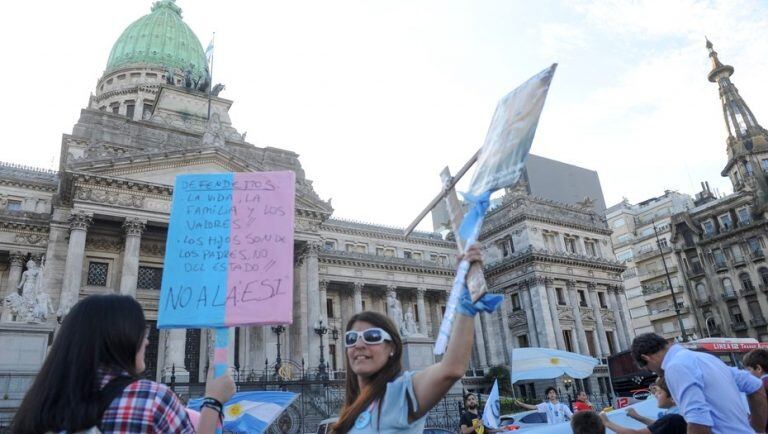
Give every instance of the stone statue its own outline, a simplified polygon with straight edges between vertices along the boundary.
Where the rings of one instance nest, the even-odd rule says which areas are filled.
[[[408,335],[414,335],[418,333],[416,324],[412,307],[409,307],[405,315],[405,327]]]
[[[213,96],[219,96],[220,92],[224,90],[226,85],[219,83],[214,86],[213,87],[210,93]]]
[[[38,286],[38,281],[40,277],[40,271],[37,264],[34,260],[30,259],[27,263],[27,269],[22,275],[21,280],[17,286],[17,289],[22,289],[22,295],[29,293],[32,294],[37,290]]]
[[[219,113],[213,113],[204,128],[204,132],[202,136],[202,144],[205,146],[224,146],[225,142],[224,132],[221,123]]]
[[[388,304],[390,313],[397,330],[404,336],[407,336],[407,332],[403,324],[403,318],[402,309],[399,302],[396,297],[396,296],[390,293],[388,296]]]

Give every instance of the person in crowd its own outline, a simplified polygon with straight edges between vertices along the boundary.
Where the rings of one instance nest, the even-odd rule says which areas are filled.
[[[718,358],[709,354],[691,351],[678,345],[669,345],[666,339],[654,333],[646,333],[637,336],[633,341],[631,351],[636,363],[642,368],[646,368],[664,377],[672,398],[680,408],[680,413],[688,424],[688,433],[713,433],[717,434],[764,433],[768,411],[768,401],[761,381],[744,371],[728,366]],[[743,403],[743,394],[747,394],[749,414]]]
[[[743,358],[743,364],[748,371],[754,376],[761,379],[765,390],[768,391],[768,350],[762,348],[758,348],[747,353]],[[766,431],[768,431],[768,426],[766,426]]]
[[[570,423],[573,434],[606,434],[606,427],[600,417],[593,411],[581,411],[574,415]]]
[[[582,390],[578,392],[576,400],[573,404],[573,409],[574,413],[582,411],[594,411],[593,405],[589,402],[587,392]]]
[[[12,434],[74,433],[98,428],[102,433],[195,433],[184,406],[175,394],[166,386],[140,377],[145,368],[144,359],[148,333],[147,325],[141,305],[131,296],[110,295],[92,295],[78,302],[65,317],[42,367],[24,398],[12,423]],[[215,433],[222,411],[222,403],[228,401],[235,391],[234,382],[228,374],[214,380],[210,378],[206,385],[206,403],[201,412],[198,433]]]
[[[478,397],[473,393],[467,393],[464,397],[464,403],[465,411],[461,413],[460,422],[460,430],[462,434],[479,434],[500,432],[502,430],[494,429],[483,425],[483,413],[479,408]]]
[[[445,353],[440,361],[418,372],[403,372],[401,363],[403,348],[401,337],[392,321],[384,315],[375,312],[365,311],[352,316],[346,325],[345,337],[347,374],[345,399],[338,420],[332,428],[335,433],[372,433],[376,432],[421,433],[426,421],[425,416],[463,375],[468,367],[474,335],[474,316],[481,311],[492,312],[498,303],[498,298],[484,298],[473,304],[466,288],[457,307],[452,333]],[[469,262],[483,262],[479,245],[475,244],[468,249],[465,256]]]
[[[647,426],[639,429],[626,428],[610,421],[604,412],[600,416],[606,427],[612,430],[618,434],[687,434],[687,424],[684,418],[675,412],[676,405],[668,389],[663,377],[659,377],[656,382],[656,386],[654,389],[654,394],[657,400],[658,407],[667,411],[657,419],[652,419],[639,415],[635,409],[631,407],[627,409],[627,416],[628,416],[646,425]]]
[[[521,407],[531,410],[536,410],[539,412],[546,414],[548,424],[562,423],[573,418],[573,414],[566,404],[559,402],[557,392],[555,388],[550,386],[544,391],[548,401],[536,405],[532,405],[516,400],[514,401]]]

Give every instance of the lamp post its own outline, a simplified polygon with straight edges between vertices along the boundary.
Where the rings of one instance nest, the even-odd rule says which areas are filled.
[[[281,350],[280,335],[285,331],[285,327],[283,325],[271,326],[272,331],[277,335],[277,353],[275,367],[275,375],[279,377],[279,371],[282,363],[281,356]]]
[[[314,329],[315,333],[319,336],[320,340],[320,357],[319,370],[318,374],[320,378],[324,380],[327,379],[327,375],[325,363],[324,354],[323,335],[328,334],[328,328],[324,324],[322,317],[320,317],[314,325]]]
[[[566,376],[565,376],[563,381],[567,396],[568,396],[569,408],[572,404],[572,398],[570,394],[570,390],[573,385],[573,381],[570,377]]]
[[[333,340],[335,345],[340,336],[339,331],[335,326],[331,331],[331,335]],[[332,357],[332,366],[334,371],[335,371],[337,370],[336,357],[335,351],[334,354],[330,357]]]
[[[683,321],[681,315],[679,306],[677,302],[676,297],[669,272],[663,252],[662,247],[655,223],[655,220],[652,220],[653,228],[660,255],[661,253],[662,263],[664,268],[672,298],[677,319],[679,323],[680,328],[683,340],[683,342],[687,342],[688,338]]]

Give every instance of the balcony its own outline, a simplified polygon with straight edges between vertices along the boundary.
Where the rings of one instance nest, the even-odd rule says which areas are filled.
[[[742,256],[743,257],[735,258],[732,261],[733,265],[737,267],[742,266],[746,264],[746,261],[744,257]]]
[[[704,307],[710,305],[713,301],[712,296],[708,295],[702,298],[697,298],[696,301],[697,306],[702,307]]]
[[[722,293],[721,296],[724,301],[736,300],[738,297],[738,295],[734,292],[730,292],[726,293]]]
[[[733,322],[731,323],[731,327],[733,331],[743,331],[747,329],[747,325],[745,322],[741,321],[739,322]]]
[[[670,295],[670,293],[668,285],[664,283],[660,284],[654,285],[643,285],[642,293],[643,293],[645,301],[650,301],[657,298],[668,296]],[[674,293],[678,294],[683,292],[683,288],[680,284],[674,287]]]
[[[750,320],[750,324],[753,328],[766,326],[768,323],[765,319],[766,318],[755,318],[757,319],[752,319]]]
[[[716,262],[714,265],[716,272],[721,272],[728,271],[727,263],[724,261],[721,262],[717,261]]]
[[[748,287],[744,288],[739,291],[742,296],[754,295],[756,294],[756,290],[754,286],[750,285]]]
[[[666,308],[658,310],[654,309],[650,311],[650,315],[649,317],[650,321],[654,321],[671,317],[676,315],[676,311],[672,306]],[[684,306],[680,306],[680,314],[683,315],[690,313],[688,307]]]
[[[661,247],[661,251],[657,248],[653,248],[651,249],[638,252],[634,259],[636,262],[651,258],[659,255],[662,253],[670,253],[673,249],[669,246]]]
[[[663,267],[662,268],[653,270],[647,270],[644,272],[639,272],[638,277],[641,282],[653,279],[666,274],[666,273]],[[677,266],[673,265],[668,267],[669,274],[674,275],[678,270]]]
[[[761,283],[759,286],[760,290],[764,292],[768,292],[768,285]]]
[[[753,261],[765,260],[764,259],[764,254],[762,250],[755,250],[751,252],[750,255]]]
[[[693,278],[704,274],[704,269],[699,265],[695,265],[695,264],[691,266],[690,267],[686,273],[689,278]]]

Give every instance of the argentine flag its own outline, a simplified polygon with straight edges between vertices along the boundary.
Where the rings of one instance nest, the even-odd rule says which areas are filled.
[[[496,379],[486,402],[483,413],[483,425],[490,428],[497,429],[500,423],[500,402],[498,384]]]
[[[236,393],[224,406],[224,422],[223,429],[230,432],[243,433],[263,433],[275,419],[297,398],[298,394],[287,392],[256,391],[254,392],[244,392]],[[202,398],[190,400],[188,407],[198,411],[201,411]]]
[[[205,55],[207,64],[210,65],[212,59],[214,46],[214,42],[215,32],[208,46],[205,51]]]

